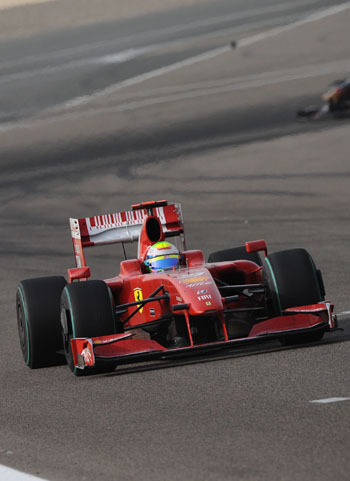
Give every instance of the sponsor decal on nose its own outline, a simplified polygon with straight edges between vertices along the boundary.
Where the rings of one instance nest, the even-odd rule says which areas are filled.
[[[197,297],[199,301],[206,301],[212,299],[212,296],[209,294],[204,294],[206,295],[201,295]]]

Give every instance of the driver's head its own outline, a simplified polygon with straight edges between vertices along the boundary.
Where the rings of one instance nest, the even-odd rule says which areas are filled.
[[[178,267],[180,258],[180,255],[178,250],[174,245],[166,241],[162,241],[155,244],[148,249],[144,263],[147,268],[149,272],[160,272]]]

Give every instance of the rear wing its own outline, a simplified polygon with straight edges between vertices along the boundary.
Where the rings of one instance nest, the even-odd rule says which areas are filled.
[[[185,241],[183,220],[181,206],[179,203],[169,203],[166,201],[152,201],[131,206],[133,210],[116,213],[76,219],[70,218],[70,223],[76,267],[82,267],[86,266],[84,252],[84,248],[98,245],[104,245],[118,243],[131,243],[139,240],[140,235],[144,221],[150,215],[158,218],[162,226],[165,237],[173,237],[180,236],[184,249],[185,247]]]

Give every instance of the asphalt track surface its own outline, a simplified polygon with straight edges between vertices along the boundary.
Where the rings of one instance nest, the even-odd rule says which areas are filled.
[[[318,100],[318,94],[335,78],[349,75],[348,10],[178,69],[136,84],[89,98],[84,97],[74,106],[52,111],[52,105],[76,96],[73,89],[47,103],[32,103],[30,113],[8,108],[5,112],[18,115],[16,123],[4,118],[0,131],[1,313],[1,398],[0,463],[51,480],[164,480],[296,480],[348,480],[349,466],[349,401],[317,405],[309,401],[337,397],[350,398],[349,370],[350,315],[339,316],[342,331],[328,336],[319,344],[283,349],[276,343],[177,361],[124,367],[112,374],[76,379],[65,365],[31,372],[22,362],[16,330],[14,300],[16,285],[23,278],[61,274],[73,263],[67,218],[123,210],[132,203],[155,198],[168,198],[182,203],[186,225],[188,248],[202,248],[207,256],[213,250],[242,244],[247,240],[265,238],[271,251],[296,247],[307,247],[323,272],[328,297],[335,302],[338,314],[349,310],[349,280],[349,119],[312,123],[295,122],[295,109]],[[108,277],[117,272],[121,254],[116,246],[88,251],[95,278]],[[221,45],[198,39],[186,53],[196,54]],[[177,60],[173,44],[165,47],[162,57]],[[133,65],[133,76],[146,72],[144,67]],[[266,30],[262,27],[247,30],[242,37]],[[97,93],[95,89],[79,91],[79,97]],[[153,58],[152,69],[165,65]],[[98,88],[111,85],[106,80]]]
[[[83,95],[88,95],[109,85],[201,53],[215,47],[224,45],[247,33],[289,23],[321,8],[339,3],[326,0],[306,0],[290,3],[285,1],[271,0],[265,6],[256,5],[255,1],[236,1],[233,8],[232,1],[220,0],[215,2],[205,2],[201,5],[147,15],[83,26],[72,29],[53,31],[23,39],[2,41],[0,48],[0,73],[1,105],[0,122],[13,120],[17,121],[29,115]],[[29,7],[28,16],[31,10],[48,14],[45,9],[52,9],[53,5],[49,4]],[[6,10],[2,15],[6,19]]]

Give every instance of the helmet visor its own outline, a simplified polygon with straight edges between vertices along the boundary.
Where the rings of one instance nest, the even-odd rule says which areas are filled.
[[[149,260],[149,264],[151,269],[154,270],[168,270],[178,266],[180,256],[176,254],[169,254],[171,255],[162,256],[158,256]]]

